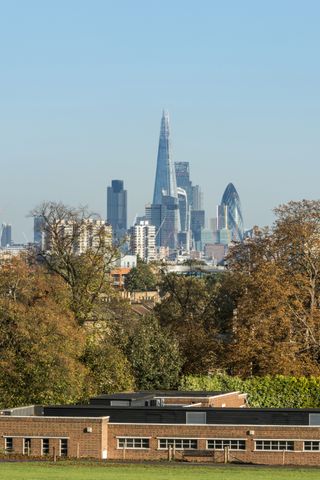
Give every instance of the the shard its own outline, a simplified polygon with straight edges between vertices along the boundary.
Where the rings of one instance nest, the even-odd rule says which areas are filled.
[[[159,218],[156,222],[157,231],[157,245],[167,247],[171,250],[177,248],[178,238],[178,234],[180,230],[180,225],[179,204],[176,177],[175,169],[172,157],[170,141],[169,118],[168,113],[164,111],[162,116],[161,123],[156,172],[153,200],[151,207],[152,212],[157,212],[157,215],[152,216]]]
[[[169,117],[167,112],[163,111],[161,122],[158,152],[156,173],[153,200],[153,204],[162,204],[162,195],[177,197],[177,185],[174,164],[172,159],[169,124]]]

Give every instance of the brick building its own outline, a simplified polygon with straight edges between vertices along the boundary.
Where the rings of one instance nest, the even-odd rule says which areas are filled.
[[[164,392],[158,391],[102,395],[91,399],[88,405],[33,406],[2,410],[0,417],[0,450],[28,455],[51,455],[105,459],[158,460],[172,458],[194,461],[218,462],[235,461],[265,464],[320,465],[320,409],[268,409],[246,408],[246,395],[238,392]]]

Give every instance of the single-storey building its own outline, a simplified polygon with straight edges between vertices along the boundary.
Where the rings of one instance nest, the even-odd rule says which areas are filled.
[[[219,462],[229,461],[265,464],[320,465],[320,409],[273,409],[247,408],[246,395],[239,392],[198,392],[155,391],[102,395],[92,398],[88,405],[29,406],[2,410],[0,417],[0,448],[3,452],[37,456],[53,455],[80,458],[150,460],[174,459],[192,461]]]

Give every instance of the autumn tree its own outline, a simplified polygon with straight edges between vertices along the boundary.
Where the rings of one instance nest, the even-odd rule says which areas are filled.
[[[257,230],[253,238],[235,246],[231,249],[228,261],[230,273],[239,275],[244,288],[232,316],[229,333],[230,337],[226,357],[226,364],[232,373],[238,373],[242,375],[263,375],[267,373],[300,374],[318,373],[320,369],[320,305],[319,301],[320,281],[320,201],[310,201],[304,200],[300,202],[290,202],[275,209],[276,219],[271,229]]]
[[[184,361],[182,369],[183,373],[206,373],[217,366],[216,361],[217,336],[218,332],[216,322],[216,299],[218,284],[214,278],[197,278],[168,273],[170,274],[163,275],[160,287],[161,301],[155,308],[155,312],[159,319],[161,325],[170,330],[178,339],[180,351]]]
[[[90,230],[90,220],[93,216],[84,208],[72,208],[61,203],[47,202],[35,208],[31,213],[36,220],[42,235],[42,241],[36,250],[37,258],[44,262],[48,269],[60,276],[69,287],[71,296],[70,305],[79,323],[95,317],[95,308],[101,299],[109,295],[111,289],[110,282],[110,270],[119,253],[111,244],[111,240],[106,233],[106,227],[103,223]],[[91,246],[82,251],[80,247],[84,230],[90,237]]]
[[[11,262],[0,266],[0,395],[2,407],[18,406],[23,404],[42,403],[55,403],[59,402],[68,403],[79,400],[83,395],[83,390],[88,371],[79,359],[84,347],[85,338],[83,332],[74,320],[74,316],[67,306],[64,285],[59,277],[47,274],[40,266],[28,266],[25,261],[20,259],[16,259]]]

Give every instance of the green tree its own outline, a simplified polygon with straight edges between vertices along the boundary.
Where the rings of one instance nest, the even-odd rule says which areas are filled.
[[[83,332],[74,320],[74,316],[67,306],[65,300],[64,286],[58,277],[46,274],[40,267],[27,265],[23,260],[15,260],[10,264],[2,265],[0,269],[0,395],[2,407],[11,407],[24,404],[41,403],[73,402],[82,397],[87,371],[86,367],[81,363],[79,358],[84,347],[85,338]]]
[[[149,265],[143,261],[138,258],[137,265],[136,267],[132,268],[126,277],[125,282],[125,289],[131,292],[136,291],[147,291],[156,290],[157,284],[157,280],[156,276]]]
[[[182,369],[184,373],[205,373],[218,367],[216,357],[218,343],[216,319],[216,298],[218,290],[218,282],[213,278],[197,278],[184,276],[180,276],[175,274],[168,274],[163,276],[160,290],[161,296],[161,302],[155,306],[155,312],[159,319],[161,325],[171,331],[174,336],[178,339],[180,351],[184,360]]]
[[[86,347],[83,358],[85,364],[89,370],[89,387],[90,395],[95,395],[103,393],[110,393],[122,391],[132,391],[135,387],[135,382],[130,363],[120,348],[112,342],[110,332],[104,330],[104,325],[95,325],[88,336]]]
[[[138,327],[129,340],[127,347],[127,355],[133,371],[136,381],[137,388],[146,390],[151,389],[166,389],[175,388],[179,382],[179,378],[182,361],[177,342],[172,334],[160,326],[158,320],[153,316],[141,317]]]

